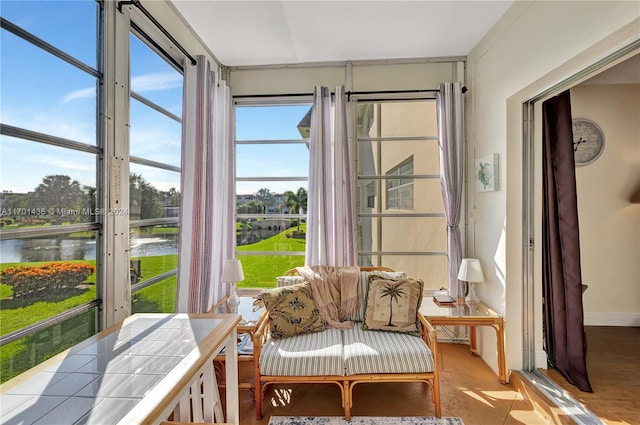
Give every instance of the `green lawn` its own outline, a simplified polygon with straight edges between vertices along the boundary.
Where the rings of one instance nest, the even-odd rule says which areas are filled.
[[[272,237],[253,244],[245,245],[237,247],[237,258],[241,261],[245,277],[244,281],[238,283],[238,288],[263,288],[274,287],[276,283],[276,277],[283,275],[286,271],[292,268],[304,265],[304,255],[276,256],[242,255],[242,251],[257,251],[272,252],[276,251],[285,252],[305,252],[306,243],[304,239],[287,238],[286,235],[298,229],[293,227]],[[306,224],[302,224],[299,229],[306,232]]]

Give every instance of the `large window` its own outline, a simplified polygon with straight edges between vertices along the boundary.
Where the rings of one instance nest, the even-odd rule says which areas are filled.
[[[130,108],[130,172],[129,181],[130,257],[130,272],[132,288],[132,312],[175,312],[178,241],[179,225],[180,183],[183,75],[146,44],[143,39],[132,32],[130,36],[131,89]]]
[[[100,304],[100,275],[96,252],[101,243],[102,216],[97,194],[100,190],[98,177],[102,164],[98,117],[101,98],[102,70],[99,66],[99,29],[102,21],[99,4],[91,0],[70,2],[3,2],[1,12],[3,21],[0,37],[0,107],[2,111],[0,141],[0,297],[1,360],[0,381],[5,381],[95,333],[99,325],[97,311]]]
[[[182,91],[182,72],[165,60],[163,49],[180,55],[157,29],[131,7],[117,11],[118,3],[89,0],[53,1],[3,1],[1,6],[0,63],[0,285],[0,382],[4,382],[99,331],[132,312],[173,312],[175,303],[180,186]],[[103,16],[115,16],[115,24],[106,26]],[[128,198],[130,203],[114,210],[113,204]],[[128,148],[129,162],[118,162]],[[130,286],[132,306],[127,306],[128,296]],[[172,57],[174,63],[182,63],[182,57]],[[130,170],[128,182],[122,170]]]
[[[427,290],[447,287],[447,227],[441,192],[435,101],[428,100],[390,101],[367,101],[359,100],[356,107],[357,127],[357,210],[358,260],[360,266],[384,266],[407,272],[410,276],[423,279]]]
[[[236,208],[236,256],[242,263],[246,279],[238,284],[239,288],[275,287],[276,279],[288,269],[304,265],[309,158],[308,139],[310,123],[310,104],[264,105],[248,105],[236,100]]]

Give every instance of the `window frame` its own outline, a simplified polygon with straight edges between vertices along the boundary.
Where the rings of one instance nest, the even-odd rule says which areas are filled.
[[[429,250],[415,251],[391,251],[382,249],[382,218],[446,218],[446,213],[422,212],[415,212],[415,202],[413,211],[387,207],[387,199],[383,202],[377,202],[377,207],[371,207],[369,186],[374,182],[376,185],[374,197],[386,192],[386,182],[393,179],[398,180],[399,175],[377,174],[360,174],[357,166],[354,173],[356,192],[355,208],[356,219],[358,223],[363,219],[378,220],[377,229],[378,235],[377,246],[372,245],[370,250],[364,250],[361,245],[362,239],[359,233],[356,238],[357,248],[357,261],[359,266],[369,266],[369,264],[362,264],[361,260],[366,257],[370,259],[372,264],[384,265],[384,257],[394,256],[437,257],[444,257],[448,266],[449,256],[447,251]],[[363,105],[372,105],[366,110],[372,115],[377,106],[384,103],[393,103],[423,101],[436,101],[436,94],[426,95],[418,93],[414,95],[410,94],[381,96],[376,94],[366,95],[352,95],[354,115],[358,116],[358,106]],[[353,124],[355,151],[355,161],[356,165],[361,162],[359,144],[366,143],[378,143],[378,150],[383,142],[402,142],[430,141],[438,143],[439,135],[401,136],[388,136],[372,137],[360,134],[358,120],[354,119]],[[440,180],[440,174],[412,174],[411,179],[414,183],[419,180]],[[398,168],[406,162],[408,158],[390,169]],[[375,166],[377,170],[383,169],[379,161]],[[374,122],[372,118],[365,125],[370,125]],[[377,108],[377,113],[381,113],[381,108]],[[428,289],[425,281],[425,292]],[[382,156],[378,152],[378,159]],[[368,208],[372,212],[365,212]]]
[[[274,214],[265,213],[261,214],[237,214],[238,196],[252,197],[256,194],[237,194],[237,182],[309,182],[309,171],[307,166],[307,176],[263,176],[237,177],[237,146],[256,145],[280,145],[303,144],[309,146],[310,138],[301,137],[300,139],[240,139],[234,137],[234,161],[236,161],[233,191],[233,224],[237,223],[239,219],[257,220],[266,218],[273,219],[289,219],[306,220],[308,216],[307,212],[295,214],[286,213]],[[313,96],[283,96],[277,98],[269,99],[245,97],[233,99],[233,114],[235,118],[238,108],[249,107],[303,106],[307,105],[311,109]],[[238,250],[234,236],[234,252],[236,257],[245,255],[254,256],[305,256],[305,251],[252,251]],[[259,287],[248,286],[240,290],[251,291]],[[234,118],[233,124],[237,125],[237,119]],[[235,136],[238,131],[234,131]]]
[[[179,65],[179,57],[170,56],[167,52],[173,50],[162,47],[171,45],[159,34],[155,26],[145,25],[145,21],[138,16],[138,20],[130,21],[129,41],[132,36],[137,38],[139,42],[146,46],[160,58],[182,75],[184,85],[184,68]],[[178,215],[171,217],[137,219],[128,221],[129,230],[168,225],[174,225],[179,228],[180,205],[178,205]],[[178,272],[177,267],[149,278],[142,276],[142,280],[138,282],[132,282],[131,289],[131,302],[133,303],[135,293],[155,284],[177,276]],[[179,181],[177,189],[180,190],[182,177],[181,172],[181,167],[137,156],[129,155],[129,164],[135,164],[156,169],[178,173]],[[130,89],[129,103],[134,100],[172,120],[183,126],[182,119],[157,103]],[[131,9],[130,13],[134,20],[139,9]],[[132,53],[130,47],[128,51],[129,61]],[[130,259],[130,270],[134,268]],[[131,305],[131,313],[135,306]],[[138,273],[135,269],[130,271]],[[131,107],[128,112],[131,114]]]
[[[17,138],[29,143],[37,143],[95,155],[96,171],[95,181],[96,191],[95,207],[101,211],[116,204],[128,208],[128,173],[130,164],[140,164],[179,173],[180,182],[182,177],[180,167],[129,155],[129,99],[130,79],[129,73],[130,35],[133,31],[145,32],[149,42],[148,46],[171,65],[182,72],[181,64],[187,60],[171,40],[134,5],[122,5],[102,0],[85,0],[96,7],[96,41],[95,50],[96,64],[94,68],[6,19],[2,18],[2,31],[7,31],[56,58],[96,78],[95,145],[1,123],[0,135]],[[55,326],[64,326],[63,322],[76,319],[85,314],[96,315],[90,325],[96,333],[126,318],[133,309],[129,302],[131,293],[177,274],[177,268],[135,285],[130,285],[129,268],[128,229],[132,226],[180,223],[177,217],[130,221],[128,215],[112,214],[94,214],[92,222],[10,230],[2,229],[0,240],[22,239],[63,235],[70,233],[90,231],[96,235],[96,296],[93,300],[13,332],[0,336],[0,347],[43,331],[59,332]],[[158,105],[149,105],[148,99],[134,92],[131,97],[166,115],[167,111]],[[180,118],[173,114],[172,119]]]
[[[96,173],[95,179],[96,185],[96,208],[102,212],[103,206],[99,193],[104,192],[100,179],[101,169],[105,166],[101,144],[101,134],[103,134],[99,112],[104,101],[104,74],[101,60],[97,61],[97,68],[93,67],[76,58],[3,17],[2,31],[8,31],[19,38],[96,79],[96,123],[95,145],[88,144],[69,139],[2,123],[0,127],[0,134],[26,141],[95,155]],[[102,329],[98,313],[102,303],[101,294],[104,283],[98,252],[102,243],[103,223],[101,214],[91,214],[95,219],[88,223],[65,224],[35,228],[24,228],[0,231],[0,240],[26,239],[66,235],[79,232],[94,232],[96,240],[96,297],[92,300],[17,330],[0,336],[0,347],[29,336],[37,332],[51,327],[95,309],[96,319],[94,333]],[[95,2],[97,23],[96,50],[98,57],[102,57],[102,45],[104,22],[104,10],[99,2]]]

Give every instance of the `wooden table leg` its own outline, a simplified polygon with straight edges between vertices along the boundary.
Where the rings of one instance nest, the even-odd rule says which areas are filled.
[[[499,381],[503,384],[507,383],[506,363],[505,356],[504,330],[503,321],[492,326],[496,330],[497,343],[498,365],[499,377]]]
[[[476,328],[476,326],[469,326],[469,335],[470,349],[472,356],[478,357],[477,349]]]

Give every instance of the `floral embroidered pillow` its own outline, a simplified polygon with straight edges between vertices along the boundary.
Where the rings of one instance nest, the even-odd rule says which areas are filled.
[[[313,299],[310,285],[306,282],[262,291],[261,297],[268,312],[272,338],[277,339],[305,333],[317,332],[325,330],[325,326],[320,316],[320,314]]]
[[[404,278],[396,280],[382,279],[376,276],[371,276],[366,297],[366,305],[362,329],[367,330],[380,330],[407,333],[418,336],[422,334],[418,317],[418,312],[422,299],[423,281],[409,278]]]

